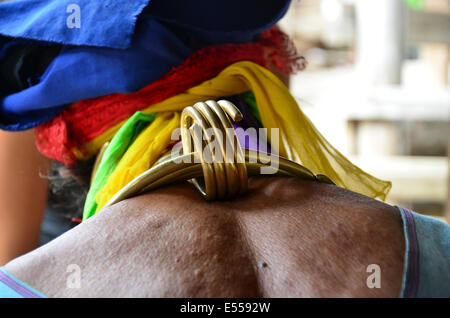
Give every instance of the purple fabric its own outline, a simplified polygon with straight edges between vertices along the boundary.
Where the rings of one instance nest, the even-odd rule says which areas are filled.
[[[244,100],[239,97],[234,96],[226,98],[226,99],[233,103],[241,112],[244,118],[239,122],[233,122],[233,126],[236,132],[237,137],[242,147],[249,150],[259,151],[267,153],[271,153],[270,145],[266,136],[261,136],[259,128],[262,128],[252,113],[247,105]],[[244,132],[250,128],[254,128],[256,135],[254,135]],[[259,149],[259,144],[258,140],[263,137],[265,137],[265,141],[261,143],[262,149]]]
[[[2,271],[0,269],[0,281],[18,293],[25,298],[40,298],[42,297],[25,286],[21,284],[20,284],[14,280]]]
[[[414,219],[411,211],[402,207],[401,209],[403,211],[406,228],[407,238],[409,244],[409,248],[407,261],[408,263],[405,283],[403,296],[406,298],[413,298],[417,296],[419,277],[419,249]]]

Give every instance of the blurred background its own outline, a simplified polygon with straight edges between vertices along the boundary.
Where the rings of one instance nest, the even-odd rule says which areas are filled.
[[[309,62],[306,70],[290,78],[290,89],[304,111],[328,140],[340,151],[363,169],[377,177],[393,181],[393,186],[386,202],[397,204],[421,213],[431,215],[450,222],[449,185],[449,135],[450,101],[449,70],[450,64],[450,0],[304,0],[292,2],[290,9],[279,25],[294,41],[298,50]]]

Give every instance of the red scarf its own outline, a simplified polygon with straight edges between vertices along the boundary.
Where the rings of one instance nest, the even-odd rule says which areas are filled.
[[[305,67],[304,59],[298,55],[293,44],[287,36],[275,26],[260,35],[255,42],[240,44],[227,44],[205,47],[195,52],[181,64],[162,77],[134,93],[118,93],[96,98],[82,100],[72,104],[54,119],[36,128],[36,143],[40,152],[49,158],[63,162],[68,166],[76,164],[76,159],[71,149],[91,140],[104,132],[109,128],[133,115],[137,111],[181,93],[217,75],[229,65],[239,61],[248,60],[265,67],[273,66],[281,70],[286,74],[293,73]]]

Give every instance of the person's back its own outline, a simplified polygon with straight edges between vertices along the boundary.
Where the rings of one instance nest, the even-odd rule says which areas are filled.
[[[4,267],[7,271],[48,296],[202,297],[396,297],[400,295],[403,281],[405,245],[402,217],[397,208],[335,186],[291,178],[259,177],[250,179],[250,191],[246,196],[228,202],[205,202],[193,187],[186,183],[171,186],[116,204],[41,248],[11,262]],[[66,285],[71,274],[67,270],[70,264],[77,264],[81,270],[80,286]],[[380,266],[379,286],[368,285],[368,278],[373,272],[371,263]]]

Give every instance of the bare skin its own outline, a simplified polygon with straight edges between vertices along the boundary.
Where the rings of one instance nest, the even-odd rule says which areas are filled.
[[[246,196],[227,202],[205,202],[191,185],[183,183],[164,188],[119,203],[105,210],[46,245],[8,263],[5,269],[48,296],[57,297],[307,297],[397,297],[400,292],[403,271],[404,241],[401,217],[396,208],[335,186],[290,178],[260,177],[250,179],[250,191]],[[369,264],[378,264],[381,269],[381,288],[367,288],[366,281],[368,275],[366,269]],[[81,269],[81,288],[67,288],[66,283],[70,275],[67,271],[68,264],[77,264]]]
[[[22,132],[10,132],[0,131],[0,266],[17,257],[37,247],[40,230],[40,226],[47,199],[47,186],[48,180],[41,176],[46,175],[49,164],[49,160],[39,153],[35,145],[34,132],[30,130]]]

